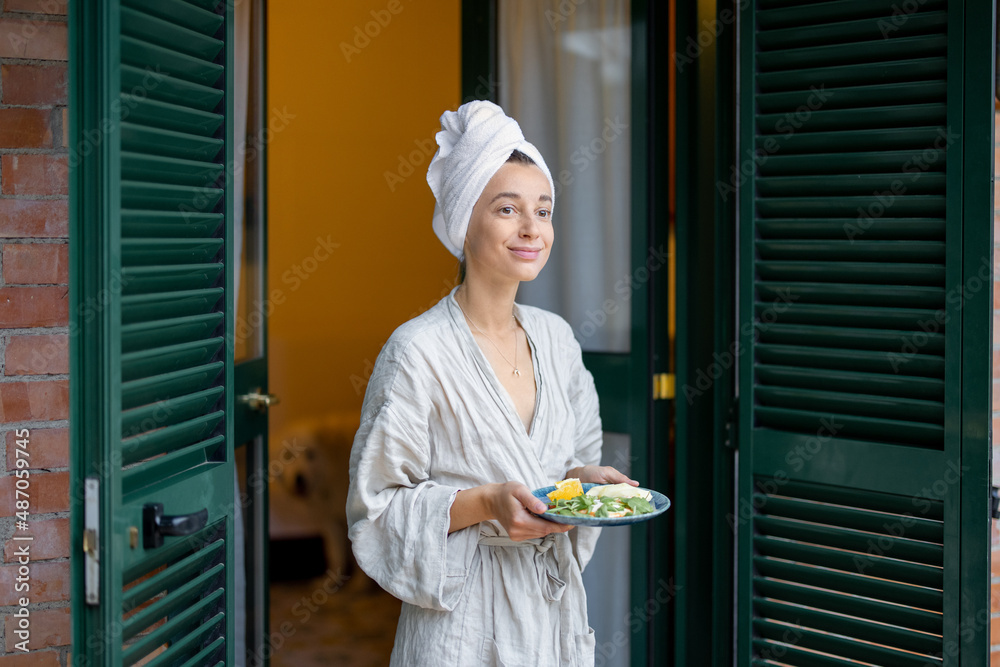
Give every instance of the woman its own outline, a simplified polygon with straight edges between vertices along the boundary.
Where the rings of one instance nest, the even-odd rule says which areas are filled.
[[[475,101],[445,114],[427,179],[437,200],[433,228],[446,247],[464,262],[464,282],[431,309],[396,329],[380,354],[368,386],[351,458],[348,519],[354,552],[363,569],[384,588],[404,602],[390,664],[403,666],[592,666],[595,640],[588,624],[581,574],[598,536],[597,528],[572,528],[536,517],[547,508],[530,491],[570,476],[597,483],[634,482],[613,468],[598,466],[602,436],[596,391],[569,324],[554,314],[513,302],[520,282],[534,279],[546,262],[553,240],[551,175],[534,146],[525,141],[518,125],[491,102]]]

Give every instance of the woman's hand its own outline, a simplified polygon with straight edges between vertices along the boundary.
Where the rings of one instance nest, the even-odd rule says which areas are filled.
[[[578,478],[583,483],[610,484],[626,483],[638,487],[640,482],[631,479],[612,466],[603,466],[590,465],[571,469],[566,474],[566,478]]]
[[[574,526],[554,523],[540,518],[532,514],[528,508],[540,515],[547,510],[547,505],[536,498],[524,484],[516,482],[508,482],[500,484],[489,484],[459,491],[451,507],[449,533],[453,532],[486,520],[498,520],[511,539],[517,541],[543,537],[548,534],[566,532]]]

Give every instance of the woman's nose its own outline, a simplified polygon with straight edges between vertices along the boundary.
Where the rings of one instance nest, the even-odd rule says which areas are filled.
[[[533,215],[527,213],[522,216],[521,221],[520,235],[523,237],[527,237],[531,238],[539,236],[539,224]]]

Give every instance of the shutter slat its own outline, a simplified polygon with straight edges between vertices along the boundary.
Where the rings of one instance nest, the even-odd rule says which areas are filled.
[[[913,37],[901,37],[897,35],[891,40],[880,38],[868,41],[857,41],[852,43],[850,48],[846,49],[839,45],[817,45],[813,44],[799,48],[757,53],[756,57],[760,73],[775,70],[855,63],[861,64],[875,61],[940,56],[946,54],[947,38],[943,35],[933,35]]]
[[[763,343],[813,346],[818,347],[845,348],[860,350],[878,350],[890,352],[897,352],[909,341],[913,339],[912,332],[872,329],[858,329],[842,327],[826,327],[772,324],[759,326],[759,340]],[[941,354],[944,349],[944,337],[938,334],[928,334],[919,339],[921,351],[927,354]]]
[[[204,390],[217,379],[224,367],[224,362],[215,362],[196,367],[122,383],[122,408],[125,410],[156,401],[160,401]]]
[[[218,575],[222,573],[225,567],[223,563],[219,563],[184,582],[178,582],[162,597],[143,609],[133,614],[127,618],[122,629],[123,640],[127,641],[151,626],[157,621],[171,616],[180,609],[190,605],[197,598],[210,586],[218,587]]]
[[[201,240],[160,238],[162,239],[126,239],[122,241],[123,263],[133,265],[164,264],[201,264],[208,263],[215,259],[223,247],[223,239],[205,239]]]
[[[122,236],[136,238],[167,237],[192,237],[203,238],[215,236],[224,221],[223,214],[199,211],[159,211],[122,209]]]
[[[224,293],[223,288],[211,288],[199,290],[168,292],[122,297],[122,320],[124,325],[151,320],[159,320],[167,318],[179,318],[207,314],[215,308]]]
[[[814,609],[805,606],[779,601],[756,599],[755,605],[759,612],[770,620],[782,621],[802,626],[824,633],[844,635],[839,653],[851,657],[847,646],[855,644],[846,637],[929,654],[941,644],[941,636],[902,628],[885,622],[879,623]],[[857,657],[863,657],[859,651]],[[821,648],[817,644],[813,648]]]
[[[755,303],[755,312],[758,317],[767,317],[767,321],[777,321],[790,324],[814,324],[826,326],[833,326],[849,323],[852,328],[879,328],[927,332],[936,332],[945,330],[938,317],[938,311],[927,309],[901,308],[876,308],[861,306],[854,308],[846,306],[800,303],[782,303],[780,314],[773,303]]]
[[[896,217],[906,217],[936,215],[945,216],[945,197],[940,195],[928,195],[912,194],[896,195],[891,192],[878,192],[867,196],[839,196],[835,198],[813,197],[762,197],[757,200],[757,210],[762,217],[780,217],[785,218],[794,215],[805,217],[849,216],[853,214],[860,224],[866,217],[876,218],[886,214]],[[944,162],[944,152],[938,152],[938,162]]]
[[[759,89],[763,93],[780,91],[809,89],[813,86],[826,86],[831,87],[851,85],[872,85],[902,81],[943,80],[946,74],[946,59],[938,57],[888,62],[879,62],[862,65],[846,65],[793,69],[760,74],[757,78]],[[811,130],[815,129],[810,121],[809,126]]]
[[[863,552],[832,548],[800,542],[792,539],[760,535],[754,535],[754,547],[760,555],[852,573],[857,573],[880,579],[889,579],[903,583],[930,588],[942,589],[943,581],[942,567],[910,562],[881,555],[878,548]],[[814,587],[809,590],[820,590]]]
[[[144,0],[122,0],[122,5],[132,7],[175,24],[206,35],[215,35],[224,22],[224,17],[219,14],[197,7],[183,0],[159,0],[155,3],[150,3]]]
[[[943,443],[944,433],[943,427],[936,424],[909,422],[884,418],[871,418],[824,411],[817,412],[791,409],[759,406],[756,411],[757,427],[776,430],[813,435],[826,424],[836,424],[836,437],[852,439],[869,442],[896,444],[908,444],[914,447],[940,449]]]
[[[123,268],[123,293],[127,295],[169,291],[205,289],[215,286],[224,268],[222,264],[193,264],[191,265],[173,265],[130,267]]]
[[[169,648],[148,663],[146,667],[163,667],[175,665],[181,660],[196,652],[206,635],[216,630],[223,622],[226,614],[220,612],[197,627],[182,638],[173,640]]]
[[[794,637],[797,643],[782,645],[782,660],[779,664],[785,664],[809,666],[818,665],[850,665],[854,667],[860,665],[875,665],[885,667],[933,667],[941,662],[932,656],[913,653],[907,653],[872,643],[864,643],[804,628],[789,631],[789,626],[764,620],[755,619],[754,626],[758,632],[770,639]],[[838,654],[856,662],[843,661],[823,662],[824,658],[834,659]],[[768,646],[759,640],[755,640],[755,645]]]
[[[165,210],[212,210],[224,195],[224,190],[217,188],[176,185],[123,180],[121,184],[122,203],[130,208],[141,208]]]
[[[940,566],[943,560],[941,544],[911,539],[905,535],[900,537],[851,528],[815,523],[778,516],[761,515],[757,519],[760,534],[797,540],[814,544],[863,552],[875,547],[897,559],[912,561],[929,565]]]
[[[223,321],[223,313],[216,312],[203,315],[182,317],[129,324],[122,327],[122,348],[125,353],[148,348],[164,346],[173,343],[189,341],[209,337]]]
[[[942,138],[941,129],[937,127],[922,127],[918,128],[905,128],[850,130],[834,132],[796,132],[759,136],[756,143],[760,150],[773,153],[792,154],[827,152],[832,148],[840,153],[879,150],[905,150],[934,145],[935,140]],[[942,149],[927,161],[933,164],[943,159],[943,142]]]
[[[903,181],[898,172],[886,174],[840,175],[792,175],[757,178],[758,192],[762,197],[783,196],[849,195],[870,195],[874,192],[892,192],[892,188],[904,186],[908,195],[940,194],[944,193],[945,179],[944,174],[929,172],[920,172],[916,178],[909,176]]]
[[[783,260],[758,260],[756,264],[759,276],[764,280],[795,280],[811,282],[830,282],[834,283],[849,282],[865,284],[940,285],[944,277],[944,266],[940,264],[885,263],[849,261],[837,262],[818,261],[810,262]]]
[[[944,81],[917,81],[889,84],[850,86],[831,88],[786,91],[758,94],[756,98],[759,109],[763,114],[784,113],[797,113],[804,107],[811,110],[821,106],[826,110],[886,106],[904,104],[931,104],[943,102],[946,96],[946,86]]]
[[[758,11],[756,17],[758,27],[763,30],[771,30],[781,28],[800,27],[835,22],[862,17],[882,17],[893,14],[899,7],[899,0],[842,0],[838,2],[825,2],[803,4],[794,2],[790,6]],[[945,0],[922,0],[919,9],[924,12],[945,7]]]
[[[787,155],[771,152],[756,159],[760,176],[768,176],[782,174],[853,174],[903,172],[904,168],[913,170],[914,165],[924,165],[924,150],[882,151],[861,151],[850,153],[836,152],[836,147],[830,145],[825,152],[802,155]],[[903,215],[891,210],[885,213],[890,217],[927,217],[927,211],[918,211],[912,214]],[[943,170],[946,165],[946,154],[942,154],[939,159],[929,166],[929,170]],[[859,213],[855,210],[851,210],[846,217],[857,218]],[[832,217],[828,214],[819,217]]]
[[[150,63],[155,63],[158,68],[156,71],[165,73],[176,78],[206,86],[214,86],[224,74],[224,68],[216,63],[175,51],[176,50],[123,35],[121,39],[122,63],[142,68]]]
[[[204,471],[205,467],[218,465],[217,461],[221,456],[218,452],[219,448],[224,446],[225,438],[222,434],[207,440],[176,450],[155,458],[145,460],[125,470],[122,479],[123,496],[128,497],[162,480],[169,479],[174,482],[193,479]]]
[[[770,282],[758,284],[758,294],[761,299],[773,303],[821,304],[917,308],[925,310],[944,308],[946,294],[941,287],[916,287],[905,285],[853,285],[795,282]],[[773,326],[761,326],[762,330],[770,332]],[[800,328],[798,330],[805,334],[810,329]],[[868,330],[875,334],[877,330]],[[899,350],[898,344],[894,350]]]
[[[192,419],[211,410],[217,404],[223,393],[222,387],[214,387],[196,393],[149,404],[122,413],[122,438],[128,438],[153,429],[165,427]]]
[[[903,515],[798,498],[756,493],[754,497],[754,505],[769,514],[777,514],[783,517],[830,525],[849,525],[855,529],[873,532],[900,532],[910,539],[940,543],[943,539],[942,522],[911,515]]]
[[[144,658],[155,649],[165,644],[177,635],[198,624],[198,621],[208,608],[218,603],[219,598],[224,594],[220,589],[193,604],[195,605],[181,612],[154,630],[144,635],[123,651],[123,664],[127,666],[135,664]],[[223,617],[221,613],[212,619],[216,623]]]
[[[944,596],[940,590],[910,585],[892,581],[887,581],[845,572],[781,561],[767,558],[755,557],[754,562],[762,576],[816,587],[828,590],[866,596],[902,605],[931,610],[941,610]]]
[[[128,109],[128,122],[199,136],[214,136],[224,121],[223,115],[193,108],[189,106],[169,103],[151,99],[147,97],[123,93],[121,97],[123,106]]]
[[[157,595],[172,589],[191,579],[195,574],[212,566],[212,560],[225,557],[222,549],[224,545],[222,541],[217,541],[203,549],[195,552],[179,560],[169,567],[124,591],[122,607],[127,612],[150,600]]]
[[[817,605],[824,609],[855,616],[882,623],[888,623],[923,632],[940,634],[942,630],[942,615],[938,613],[883,602],[862,597],[834,592],[759,577],[754,579],[754,586],[762,599],[774,598],[805,606]]]
[[[164,20],[148,12],[127,7],[122,7],[120,13],[122,34],[148,43],[162,46],[201,60],[214,61],[224,46],[224,42],[201,32],[184,27],[175,22]]]
[[[159,455],[179,450],[206,439],[224,418],[224,411],[207,414],[186,422],[161,428],[129,439],[122,442],[122,464],[129,465]]]
[[[212,111],[218,108],[223,98],[223,91],[217,88],[178,78],[145,66],[121,65],[121,78],[122,92],[128,94],[141,94],[153,99],[204,111]]]
[[[760,257],[766,260],[777,259],[860,261],[880,259],[885,262],[927,262],[941,264],[944,260],[944,243],[938,242],[856,241],[858,242],[843,241],[781,239],[758,241],[757,246]]]
[[[944,382],[939,379],[911,377],[897,374],[892,375],[826,370],[820,375],[815,369],[761,364],[756,367],[758,382],[763,385],[770,385],[862,393],[937,401],[944,401]]]
[[[158,155],[196,161],[214,161],[224,146],[222,139],[140,125],[135,123],[121,122],[122,146],[124,151]]]
[[[211,361],[222,347],[223,338],[214,338],[123,354],[122,359],[122,378],[124,383],[152,376],[157,376],[187,368],[204,365]]]
[[[905,357],[899,352],[877,352],[853,349],[837,349],[792,345],[758,344],[758,361],[764,364],[807,367],[889,374],[904,371],[906,375],[912,375],[935,378],[944,373],[944,361],[942,357],[933,355],[913,353]]]
[[[122,152],[122,178],[131,181],[157,181],[164,184],[195,186],[205,186],[216,182],[223,172],[223,166],[217,163],[124,152]],[[131,236],[123,230],[123,236]]]
[[[873,16],[860,19],[814,25],[760,31],[757,36],[757,46],[762,51],[771,51],[781,49],[794,49],[810,45],[831,44],[851,44],[855,42],[885,38],[884,17]],[[943,12],[921,12],[910,15],[898,27],[893,37],[903,37],[944,31],[946,24],[946,16]]]
[[[823,131],[878,128],[883,127],[921,126],[930,124],[941,125],[946,121],[946,105],[939,103],[896,105],[876,108],[814,109],[809,108],[791,113],[763,114],[758,117],[758,130],[760,134],[786,133],[807,128],[811,131]]]
[[[225,645],[225,639],[222,637],[218,637],[213,642],[182,665],[180,667],[202,667],[206,666],[215,667],[224,667],[224,661],[212,662],[206,662],[206,658]]]
[[[883,218],[867,220],[860,220],[855,216],[850,218],[828,219],[819,218],[803,219],[781,219],[775,218],[758,220],[756,227],[762,239],[802,239],[821,238],[835,240],[862,238],[869,240],[894,240],[898,241],[921,240],[943,240],[945,236],[945,220],[930,218]]]
[[[934,424],[943,420],[944,403],[869,395],[838,393],[827,391],[812,391],[799,388],[792,388],[761,386],[758,390],[758,395],[761,405],[807,411],[818,413],[829,412],[835,414],[868,417],[879,417],[909,422],[926,422]]]

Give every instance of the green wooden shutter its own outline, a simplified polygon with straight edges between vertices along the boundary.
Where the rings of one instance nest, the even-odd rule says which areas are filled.
[[[234,472],[232,452],[232,311],[226,291],[232,280],[230,166],[232,159],[230,120],[232,5],[214,0],[105,0],[72,4],[71,247],[73,489],[92,491],[73,495],[74,664],[220,665],[233,663],[233,545]],[[166,517],[186,517],[176,535],[153,536],[156,511]]]
[[[843,0],[832,2],[758,0],[741,12],[739,151],[731,182],[719,188],[739,187],[740,247],[740,420],[738,505],[732,522],[739,532],[738,585],[738,659],[740,665],[987,665],[989,626],[988,582],[990,375],[992,288],[992,8],[987,4],[938,0]]]

